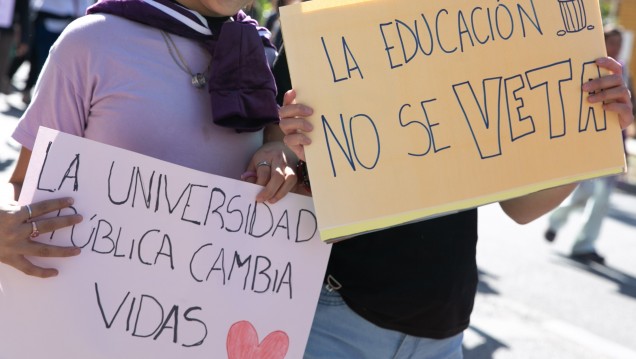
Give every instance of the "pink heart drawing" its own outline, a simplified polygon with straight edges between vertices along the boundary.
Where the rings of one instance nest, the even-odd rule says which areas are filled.
[[[232,325],[229,331],[226,344],[228,355],[228,359],[283,359],[287,353],[289,345],[289,339],[287,334],[282,331],[275,331],[266,336],[260,344],[256,330],[250,322],[246,321],[239,321]]]

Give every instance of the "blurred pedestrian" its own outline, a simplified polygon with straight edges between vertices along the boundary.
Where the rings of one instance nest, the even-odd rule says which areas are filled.
[[[582,218],[583,224],[578,233],[571,249],[570,258],[586,263],[592,262],[605,265],[605,258],[597,252],[596,245],[603,221],[609,209],[610,196],[617,182],[617,176],[611,176],[581,182],[575,191],[557,208],[550,214],[548,228],[544,235],[545,239],[550,242],[555,240],[558,232],[566,223],[571,213],[575,210],[584,209]],[[610,25],[604,29],[606,50],[609,57],[616,59],[620,64],[619,55],[621,50],[623,37],[620,28]],[[628,69],[623,65],[623,78],[625,83],[630,84]]]
[[[7,76],[9,64],[13,56],[22,56],[26,54],[28,50],[28,43],[30,27],[29,8],[29,0],[10,0],[1,3],[0,16],[0,92],[7,94],[11,91],[10,79]],[[16,33],[19,39],[16,45]],[[12,51],[15,45],[15,51]]]
[[[36,82],[45,62],[51,47],[67,25],[77,18],[84,15],[87,8],[96,1],[91,0],[33,0],[32,5],[32,10],[34,15],[33,30],[33,36],[28,60],[30,64],[29,74],[23,91],[23,101],[27,104],[31,102],[31,91]]]
[[[607,177],[589,180],[581,182],[572,195],[568,198],[557,208],[549,215],[549,225],[544,235],[546,240],[550,242],[555,240],[558,232],[566,223],[570,215],[573,211],[583,209],[582,220],[583,224],[578,233],[571,249],[570,257],[575,260],[587,263],[592,262],[600,264],[605,264],[605,258],[596,251],[596,244],[604,218],[609,208],[610,196],[616,182],[616,176]]]

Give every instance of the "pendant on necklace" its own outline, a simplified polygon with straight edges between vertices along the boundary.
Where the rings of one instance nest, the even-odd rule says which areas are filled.
[[[200,73],[196,73],[198,74],[193,75],[191,81],[193,86],[199,89],[204,88],[207,82],[204,75]]]

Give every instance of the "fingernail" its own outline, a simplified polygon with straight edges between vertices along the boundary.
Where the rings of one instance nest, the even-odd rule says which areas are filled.
[[[257,176],[257,174],[255,172],[251,171],[247,171],[243,173],[240,178],[242,179],[240,180],[246,180],[250,178],[256,178]]]
[[[311,108],[304,106],[302,108],[303,115],[309,115],[313,114],[313,110]]]
[[[66,200],[67,204],[72,205],[74,203],[74,199],[73,198],[69,198]]]

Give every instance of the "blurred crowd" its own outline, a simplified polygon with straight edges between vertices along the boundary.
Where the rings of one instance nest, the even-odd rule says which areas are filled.
[[[0,24],[0,92],[9,93],[13,91],[11,80],[23,62],[28,61],[29,65],[29,73],[24,88],[18,89],[23,95],[23,100],[27,105],[31,100],[31,92],[48,55],[49,49],[67,25],[75,19],[85,14],[86,10],[94,1],[88,0],[8,0],[2,3],[8,9],[1,9],[0,13],[6,14]]]

